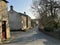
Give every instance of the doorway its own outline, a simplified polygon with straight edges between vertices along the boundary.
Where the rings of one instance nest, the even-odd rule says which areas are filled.
[[[6,39],[6,21],[2,21],[2,38],[3,40]]]

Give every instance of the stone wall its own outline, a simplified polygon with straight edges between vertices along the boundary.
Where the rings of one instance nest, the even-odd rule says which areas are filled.
[[[0,1],[0,43],[3,39],[2,38],[2,21],[6,21],[6,35],[7,39],[10,38],[10,30],[8,20],[8,9],[7,11],[8,7],[7,9],[7,3],[3,1]]]
[[[20,16],[22,17],[22,30],[23,30],[27,28],[26,23],[26,16],[22,16],[24,15]]]

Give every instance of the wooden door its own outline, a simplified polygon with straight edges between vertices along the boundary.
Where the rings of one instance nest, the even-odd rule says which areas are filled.
[[[6,39],[6,21],[2,21],[2,39]]]

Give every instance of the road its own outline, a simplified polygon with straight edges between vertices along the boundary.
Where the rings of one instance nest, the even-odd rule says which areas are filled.
[[[12,32],[11,35],[15,37],[14,38],[9,44],[3,44],[6,45],[60,45],[60,41],[45,34],[41,32],[39,32],[37,27],[34,28],[34,29],[24,32]]]

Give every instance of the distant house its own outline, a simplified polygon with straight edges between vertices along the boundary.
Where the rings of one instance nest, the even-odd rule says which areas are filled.
[[[8,19],[8,13],[6,12],[8,12],[7,8],[8,10],[7,6],[7,2],[9,1],[4,0],[0,0],[0,42],[5,41],[5,40],[10,38],[10,31]]]
[[[32,19],[31,24],[32,22],[32,27],[38,26],[39,24],[39,20],[41,19]]]
[[[24,11],[24,15],[23,13],[19,13],[14,10],[12,5],[11,7],[10,5],[10,11],[8,12],[9,16],[9,22],[11,31],[12,30],[21,30],[19,29],[23,30],[27,29],[27,25],[28,21],[27,17],[30,17],[26,15]],[[31,22],[31,21],[30,20],[30,22]]]

